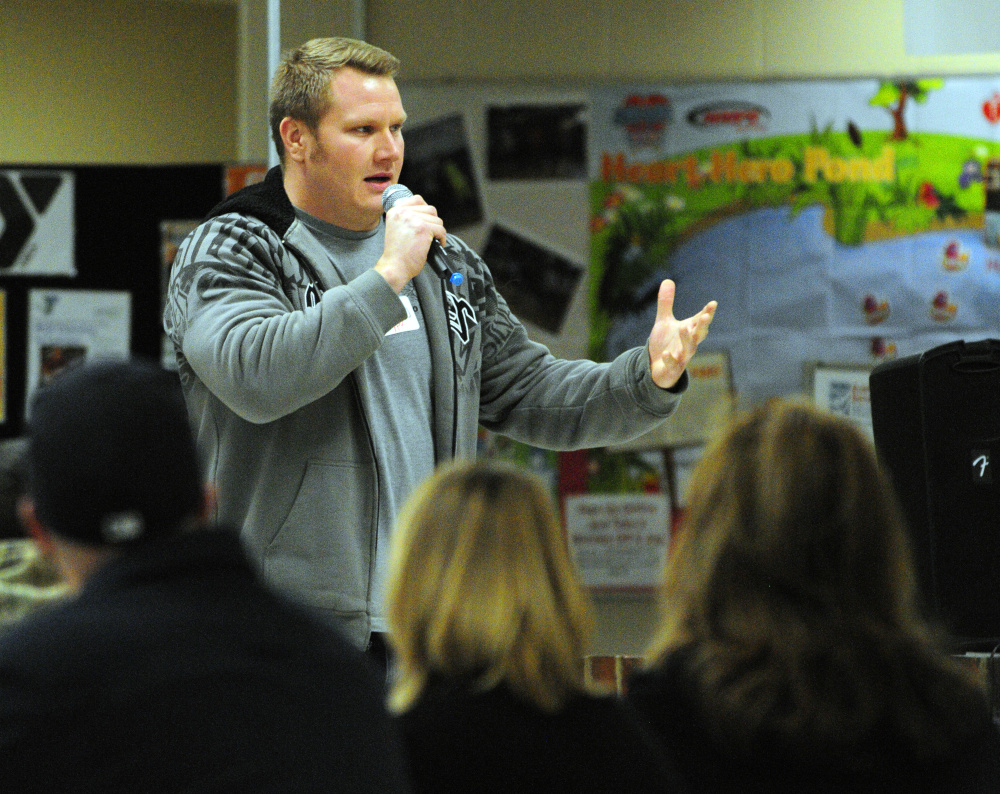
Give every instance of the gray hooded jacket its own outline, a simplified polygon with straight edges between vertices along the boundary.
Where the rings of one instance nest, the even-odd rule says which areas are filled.
[[[313,234],[297,219],[283,187],[280,169],[274,167],[263,182],[240,191],[219,205],[182,244],[173,263],[164,318],[165,330],[173,344],[192,422],[209,476],[218,491],[217,523],[239,526],[247,550],[268,581],[308,605],[336,618],[353,640],[364,646],[370,631],[370,593],[377,538],[379,482],[361,386],[353,371],[380,346],[386,333],[407,315],[397,295],[374,269],[346,282]],[[427,323],[433,371],[435,460],[475,456],[478,425],[541,447],[563,450],[602,446],[632,438],[654,427],[673,411],[686,384],[686,374],[675,390],[661,390],[652,381],[645,347],[632,348],[609,364],[555,359],[543,345],[532,342],[495,287],[485,263],[462,241],[450,234],[445,250],[452,268],[466,277],[461,287],[447,285],[426,267],[413,281]]]

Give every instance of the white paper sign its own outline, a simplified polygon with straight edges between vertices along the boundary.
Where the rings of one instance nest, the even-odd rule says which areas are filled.
[[[844,417],[852,421],[871,439],[873,435],[869,381],[870,369],[866,367],[859,367],[847,365],[837,365],[817,364],[813,373],[813,399],[817,406]]]
[[[130,352],[131,310],[131,296],[128,292],[114,291],[58,290],[36,289],[29,292],[28,307],[28,346],[25,417],[29,415],[30,403],[35,390],[48,382],[61,370],[74,361],[81,359],[106,358],[126,358]]]
[[[70,171],[46,170],[0,170],[0,275],[62,275],[75,276],[74,174]]]
[[[660,581],[669,545],[669,502],[666,494],[636,494],[567,495],[565,502],[565,519],[570,552],[582,580],[586,586],[599,589],[647,589],[656,587]]]

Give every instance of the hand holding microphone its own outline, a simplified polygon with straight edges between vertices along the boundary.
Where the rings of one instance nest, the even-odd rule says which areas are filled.
[[[435,237],[431,242],[427,257],[427,263],[439,277],[457,286],[464,282],[464,278],[462,274],[450,270],[447,265],[447,260],[439,241]],[[399,200],[412,197],[413,193],[405,186],[401,184],[396,184],[388,187],[382,194],[382,204],[384,212],[388,212]]]

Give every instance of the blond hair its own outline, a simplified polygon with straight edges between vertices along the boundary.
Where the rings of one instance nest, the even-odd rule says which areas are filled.
[[[707,721],[730,746],[748,748],[762,735],[839,737],[842,742],[885,718],[905,725],[915,723],[913,708],[935,709],[940,716],[922,739],[930,752],[939,749],[953,723],[964,721],[980,694],[968,675],[948,659],[940,639],[920,614],[913,566],[901,510],[869,440],[850,422],[804,402],[774,399],[740,419],[703,455],[689,484],[688,511],[677,545],[668,561],[662,590],[661,623],[647,654],[648,664],[659,665],[674,651],[684,647]],[[916,680],[935,682],[926,692],[901,696]]]
[[[384,50],[362,41],[340,37],[313,39],[285,53],[272,81],[269,115],[269,123],[272,138],[282,164],[285,152],[280,130],[281,122],[286,116],[302,121],[313,133],[330,106],[331,99],[329,89],[331,77],[339,69],[350,67],[368,74],[395,77],[401,64],[397,58]]]
[[[431,676],[467,678],[476,689],[486,690],[503,683],[522,698],[547,711],[557,711],[571,693],[582,689],[581,664],[591,629],[589,603],[573,569],[553,499],[539,478],[511,465],[493,461],[446,463],[415,492],[402,511],[393,542],[387,598],[388,635],[399,665],[389,699],[390,709],[401,713],[416,703]]]

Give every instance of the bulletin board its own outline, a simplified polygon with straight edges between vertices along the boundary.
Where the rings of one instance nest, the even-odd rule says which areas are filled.
[[[0,439],[23,434],[26,402],[33,389],[72,359],[89,356],[133,354],[160,360],[162,352],[161,302],[164,222],[199,220],[224,196],[224,165],[125,166],[0,164],[0,294],[2,298],[2,415],[0,419]]]
[[[560,453],[555,473],[570,552],[586,586],[603,592],[650,592],[655,586],[684,509],[685,485],[705,443],[735,411],[781,395],[805,396],[872,433],[866,376],[877,363],[960,339],[1000,338],[1000,75],[928,76],[740,82],[610,84],[400,83],[406,111],[404,183],[438,207],[448,229],[474,246],[495,275],[498,288],[532,335],[558,356],[606,361],[646,340],[656,315],[658,285],[666,277],[677,283],[674,315],[686,318],[717,299],[716,317],[688,372],[696,376],[679,410],[651,434],[619,447]]]
[[[753,404],[775,395],[809,393],[802,371],[819,360],[865,369],[890,358],[921,352],[949,341],[1000,337],[1000,76],[929,76],[677,84],[400,84],[407,120],[407,159],[421,132],[454,155],[435,177],[477,195],[465,202],[480,209],[452,227],[486,258],[503,264],[497,285],[534,336],[558,355],[606,360],[645,340],[655,315],[656,286],[666,276],[677,282],[676,316],[690,316],[714,298],[720,305],[703,351],[725,353],[740,404]],[[411,189],[421,192],[421,173],[413,170]]]
[[[438,209],[449,232],[459,236],[485,257],[501,293],[535,339],[563,358],[586,357],[588,317],[587,278],[589,251],[587,157],[588,101],[585,89],[568,85],[456,84],[400,82],[400,91],[408,118],[404,128],[405,158],[400,180]]]

